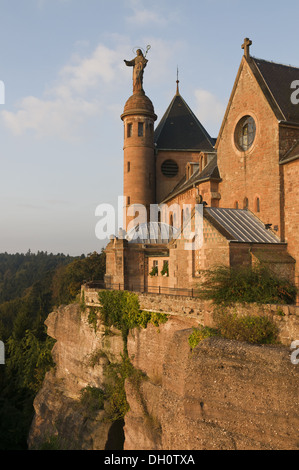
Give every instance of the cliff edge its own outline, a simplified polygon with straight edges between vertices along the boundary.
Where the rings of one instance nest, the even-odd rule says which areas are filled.
[[[122,439],[121,434],[123,423],[111,423],[107,418],[106,408],[89,414],[80,401],[82,389],[89,386],[101,389],[105,383],[105,368],[109,362],[120,361],[123,350],[123,339],[116,330],[112,336],[107,336],[104,326],[98,321],[96,329],[90,324],[87,313],[81,312],[78,304],[58,308],[46,321],[49,335],[57,340],[52,353],[56,366],[46,377],[43,386],[34,402],[35,414],[29,437],[30,449],[38,448],[54,435],[65,448],[91,450],[111,449],[140,450],[235,450],[298,449],[299,407],[298,385],[299,381],[299,367],[290,362],[290,350],[284,346],[259,346],[216,338],[206,339],[192,350],[187,342],[193,327],[199,325],[195,319],[171,315],[167,322],[157,327],[151,324],[145,329],[135,329],[129,333],[127,348],[130,360],[134,368],[143,371],[142,380],[137,382],[126,380],[125,386],[126,396],[130,408],[125,417]]]

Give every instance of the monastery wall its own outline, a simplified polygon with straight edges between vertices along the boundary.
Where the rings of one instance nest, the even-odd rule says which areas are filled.
[[[199,152],[181,151],[164,151],[160,150],[157,155],[156,160],[156,197],[157,203],[160,203],[173,189],[181,180],[184,176],[186,171],[186,166],[188,162],[199,162]],[[178,166],[179,170],[177,175],[172,178],[163,175],[161,170],[161,166],[165,160],[172,160],[176,162]]]
[[[178,316],[190,321],[195,326],[202,325],[212,327],[214,326],[213,318],[214,306],[211,301],[206,301],[193,297],[158,294],[137,293],[139,300],[141,309],[146,310],[166,313],[172,316]],[[273,319],[279,329],[279,341],[286,346],[290,346],[292,342],[299,339],[299,306],[291,305],[281,305],[237,304],[232,307],[228,308],[228,312],[236,313],[240,316],[248,315],[261,316],[267,316]],[[100,306],[98,298],[99,289],[92,289],[82,286],[86,306]]]
[[[280,183],[278,163],[279,159],[279,128],[277,120],[256,81],[247,63],[244,58],[243,66],[234,95],[231,102],[229,111],[218,146],[218,164],[222,181],[220,185],[221,198],[220,207],[227,207],[234,208],[238,202],[239,208],[243,208],[244,199],[248,197],[248,208],[253,212],[265,223],[271,223],[273,227],[278,226],[278,236],[281,230],[280,209]],[[246,151],[242,151],[237,148],[235,137],[235,130],[239,121],[246,115],[253,117],[256,125],[256,136],[252,146]],[[260,212],[257,212],[257,201],[258,197],[260,201]]]
[[[299,187],[298,183],[299,179],[299,160],[296,160],[283,166],[284,178],[284,190],[285,212],[285,238],[288,245],[288,252],[297,260],[299,260],[299,205],[294,201],[299,201]],[[298,263],[296,263],[296,279],[297,287],[299,284],[299,270]]]

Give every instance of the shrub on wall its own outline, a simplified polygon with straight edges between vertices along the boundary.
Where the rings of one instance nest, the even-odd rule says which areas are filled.
[[[191,349],[193,349],[202,341],[208,338],[217,337],[255,344],[277,344],[279,331],[275,323],[270,319],[266,317],[261,317],[248,315],[240,317],[235,314],[227,312],[225,308],[215,310],[213,317],[215,328],[211,328],[202,326],[196,327],[198,328],[193,327],[193,331],[188,340]]]
[[[197,328],[193,327],[193,331],[191,335],[189,336],[188,341],[191,348],[192,349],[194,349],[199,343],[205,339],[216,336],[219,336],[219,332],[215,329],[207,327],[200,326]]]
[[[200,287],[201,291],[200,298],[213,300],[215,304],[241,302],[250,303],[275,304],[293,304],[296,300],[297,289],[292,283],[285,279],[280,279],[272,272],[263,266],[251,268],[232,268],[220,266],[205,272],[205,280]]]
[[[233,313],[229,313],[224,309],[219,309],[214,312],[214,319],[215,325],[221,336],[227,339],[234,340],[256,344],[274,344],[278,342],[278,337],[279,331],[277,326],[270,318],[248,315],[240,317]]]

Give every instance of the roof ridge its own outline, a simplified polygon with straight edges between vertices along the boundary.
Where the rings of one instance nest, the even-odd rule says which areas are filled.
[[[299,70],[299,68],[298,66],[294,66],[290,64],[286,64],[269,60],[264,59],[255,57],[256,56],[251,56],[252,59],[265,62],[276,65],[281,65],[279,66],[287,67]]]
[[[299,122],[299,108],[292,104],[291,99],[291,84],[293,81],[298,79],[299,73],[299,68],[276,63],[264,60],[265,59],[257,59],[253,58],[248,64],[252,63],[251,67],[256,69],[271,96],[271,98],[275,104],[276,110],[280,112],[275,114],[279,121],[288,121]]]
[[[186,106],[191,114],[195,119],[201,130],[205,135],[208,140],[214,149],[214,145],[215,145],[212,141],[213,139],[206,130],[201,123],[199,119],[192,110],[182,96],[179,93],[179,95]]]
[[[158,139],[161,133],[167,119],[171,110],[173,103],[178,95],[176,94],[171,101],[171,102],[166,110],[159,123],[155,130],[155,134],[158,133],[155,136],[155,140],[159,140]],[[162,128],[159,130],[160,126]],[[159,132],[156,131],[160,130],[159,131]]]
[[[267,89],[277,109],[281,114],[284,118],[286,121],[286,116],[282,109],[281,108],[269,85],[269,84],[264,75],[260,69],[260,68],[256,62],[256,60],[260,60],[267,63],[271,64],[271,62],[261,59],[257,59],[253,58],[253,61],[258,72],[258,73]],[[268,100],[266,94],[265,96],[269,103],[269,98]],[[250,62],[249,60],[249,64],[250,66]]]

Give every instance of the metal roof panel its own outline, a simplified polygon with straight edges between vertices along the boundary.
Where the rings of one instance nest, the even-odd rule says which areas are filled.
[[[268,229],[266,229],[264,224],[249,211],[244,209],[231,209],[206,207],[205,212],[225,230],[232,237],[231,240],[246,243],[280,243],[279,238],[272,232]]]

